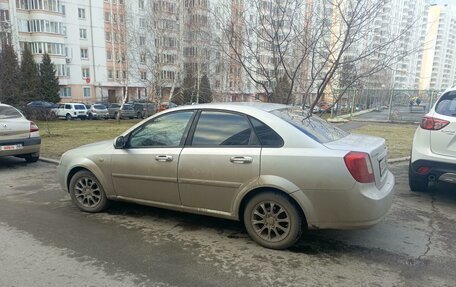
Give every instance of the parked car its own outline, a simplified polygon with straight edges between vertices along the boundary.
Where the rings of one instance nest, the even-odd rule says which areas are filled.
[[[331,107],[328,103],[324,102],[319,102],[321,103],[318,103],[319,110],[317,111],[320,113],[329,112],[331,111]]]
[[[133,119],[135,116],[135,111],[132,105],[128,104],[124,104],[120,113],[120,118],[128,118]],[[116,119],[120,109],[121,105],[122,104],[115,103],[108,105],[108,109],[109,117],[115,119]]]
[[[427,191],[429,182],[438,181],[456,183],[456,88],[452,88],[444,92],[431,109],[428,114],[425,115],[415,133],[412,145],[412,149],[409,170],[409,186],[412,191]]]
[[[55,119],[56,116],[54,111],[57,107],[58,105],[49,102],[43,101],[32,101],[28,103],[23,107],[22,108],[22,112],[25,117],[29,119],[40,120],[46,120]]]
[[[268,248],[281,249],[292,246],[299,238],[303,228],[361,228],[374,225],[387,213],[392,203],[395,180],[387,165],[387,150],[384,139],[375,137],[347,133],[316,116],[310,116],[301,109],[278,104],[254,103],[207,104],[174,108],[155,115],[137,124],[112,141],[105,141],[70,150],[62,156],[58,169],[58,175],[61,186],[69,193],[75,205],[85,212],[99,212],[106,209],[110,200],[119,200],[243,221],[250,236],[258,243]]]
[[[46,109],[48,110],[53,109],[58,107],[58,105],[56,104],[45,101],[32,101],[26,104],[27,109],[28,108],[33,109]]]
[[[41,139],[38,126],[33,122],[26,119],[20,111],[10,105],[0,104],[0,156],[14,156],[23,158],[28,162],[35,162],[39,159]]]
[[[108,110],[106,106],[101,104],[93,104],[91,105],[86,105],[88,119],[92,120],[93,119],[107,119],[109,118],[109,114]]]
[[[130,102],[127,104],[131,104],[133,107],[135,111],[135,114],[138,119],[146,118],[154,114],[155,112],[155,106],[153,103],[139,102]]]
[[[161,102],[159,106],[159,110],[158,110],[159,112],[164,110],[177,107],[177,104],[176,104],[172,102]]]
[[[85,105],[81,103],[62,103],[64,104],[59,104],[57,108],[54,111],[58,118],[64,118],[68,120],[77,119],[85,120],[87,117],[87,110]]]

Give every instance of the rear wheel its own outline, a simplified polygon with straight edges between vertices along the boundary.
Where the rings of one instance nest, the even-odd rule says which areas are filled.
[[[39,160],[39,154],[28,154],[24,156],[24,158],[27,162],[31,163],[36,162]]]
[[[416,192],[426,192],[428,189],[428,181],[426,178],[425,180],[417,178],[413,173],[411,165],[409,165],[409,186],[411,191]]]
[[[69,189],[70,195],[73,201],[78,207],[80,209],[84,211],[93,213],[102,211],[107,208],[108,204],[108,200],[102,186],[98,180],[91,172],[87,171],[78,171],[72,178],[70,182]]]
[[[296,205],[286,196],[280,193],[273,191],[267,191],[259,194],[250,199],[245,208],[243,216],[245,226],[250,237],[259,244],[265,247],[273,249],[284,249],[293,245],[300,238],[302,231],[302,225],[303,219]]]
[[[137,116],[138,119],[142,119],[143,117],[142,118],[142,114],[143,113],[139,112],[138,111]]]
[[[93,120],[94,119],[92,114],[88,114],[88,118],[89,120]]]
[[[72,120],[72,118],[70,114],[66,114],[66,118],[65,116],[66,120]]]

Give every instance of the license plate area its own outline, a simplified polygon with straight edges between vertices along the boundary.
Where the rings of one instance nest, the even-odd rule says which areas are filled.
[[[23,145],[21,144],[16,144],[12,145],[8,145],[0,146],[0,150],[5,151],[14,150],[18,150],[23,148]]]

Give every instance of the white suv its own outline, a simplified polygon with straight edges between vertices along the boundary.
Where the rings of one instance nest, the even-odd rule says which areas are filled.
[[[409,169],[409,183],[411,191],[426,191],[430,181],[440,181],[452,183],[456,183],[456,88],[451,88],[444,92],[430,111],[423,119],[414,136]]]
[[[87,110],[85,105],[80,103],[66,103],[64,104],[59,104],[59,105],[54,111],[59,118],[64,118],[68,120],[79,118],[83,120],[87,119]]]

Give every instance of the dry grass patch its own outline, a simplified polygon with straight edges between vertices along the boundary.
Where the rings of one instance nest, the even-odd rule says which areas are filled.
[[[377,123],[373,124],[369,124],[361,127],[357,129],[352,130],[353,133],[357,133],[381,137],[386,139],[387,147],[388,145],[389,158],[395,158],[409,156],[414,135],[417,125],[409,124],[390,124]]]
[[[44,122],[37,122],[39,127],[42,140],[41,149],[41,156],[57,159],[66,151],[73,148],[90,143],[104,140],[113,139],[120,134],[138,122],[140,120],[121,120],[120,124],[115,120],[106,120],[86,121],[76,120],[72,121],[56,120],[58,121]]]

